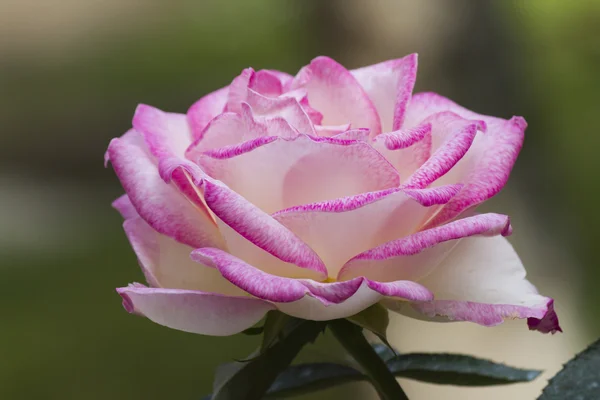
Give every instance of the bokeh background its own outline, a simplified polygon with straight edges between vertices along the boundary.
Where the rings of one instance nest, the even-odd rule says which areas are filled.
[[[0,399],[198,399],[210,390],[215,365],[246,356],[256,344],[255,337],[208,338],[171,330],[125,313],[113,288],[143,279],[121,228],[121,219],[109,205],[122,191],[110,167],[103,168],[103,154],[110,139],[128,130],[135,106],[142,102],[170,111],[184,112],[199,96],[229,83],[244,67],[274,68],[294,73],[316,55],[326,54],[352,68],[415,52],[420,54],[417,90],[435,90],[478,112],[501,116],[524,115],[529,122],[525,146],[507,188],[484,208],[512,215],[515,233],[511,239],[527,266],[530,278],[548,295],[555,297],[565,333],[548,337],[527,331],[522,320],[491,329],[462,324],[433,324],[394,318],[390,340],[403,351],[459,351],[548,371],[537,383],[490,389],[462,389],[405,382],[407,392],[415,399],[535,398],[548,376],[600,334],[598,242],[600,177],[598,116],[600,112],[600,4],[598,0],[533,0],[511,1],[459,0],[310,0],[200,1],[188,0],[0,0]],[[319,398],[333,398],[351,390],[355,397],[373,398],[371,389],[356,386],[326,393]],[[320,353],[335,350],[327,340],[309,351]]]

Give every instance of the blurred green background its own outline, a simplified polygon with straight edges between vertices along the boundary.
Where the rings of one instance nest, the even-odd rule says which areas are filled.
[[[111,169],[103,169],[103,154],[110,139],[128,130],[135,105],[143,102],[169,111],[184,112],[201,95],[225,85],[245,67],[278,69],[294,73],[318,54],[330,55],[350,68],[418,52],[421,60],[417,89],[437,91],[478,112],[501,116],[524,115],[529,123],[525,146],[507,189],[484,208],[512,215],[516,234],[512,240],[526,264],[531,278],[546,294],[555,298],[566,333],[552,337],[528,332],[522,323],[492,329],[435,325],[395,319],[391,341],[404,349],[457,350],[551,371],[600,333],[597,246],[600,217],[596,200],[600,192],[600,137],[596,123],[600,108],[600,2],[596,0],[451,1],[387,0],[288,1],[38,0],[0,0],[0,316],[0,399],[197,399],[209,392],[216,364],[247,355],[257,343],[255,337],[208,338],[170,330],[125,313],[113,288],[143,279],[121,228],[121,219],[109,204],[122,190]],[[465,392],[407,384],[415,398],[492,398],[493,392],[528,399],[539,387]],[[441,341],[432,336],[439,329],[445,335]],[[326,342],[319,351],[331,350]]]

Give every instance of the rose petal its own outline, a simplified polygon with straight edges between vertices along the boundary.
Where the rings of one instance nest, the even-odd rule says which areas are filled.
[[[197,139],[201,134],[208,123],[215,117],[224,111],[229,91],[228,87],[224,87],[206,95],[193,104],[189,109],[187,113],[188,122],[189,122],[192,133],[193,139]]]
[[[492,213],[478,215],[452,222],[442,226],[418,232],[403,238],[391,241],[357,255],[343,266],[338,276],[338,280],[345,280],[364,275],[370,279],[381,281],[408,280],[416,281],[427,275],[439,265],[461,238],[477,235],[492,236],[500,234],[507,236],[511,233],[509,217]]]
[[[281,118],[300,133],[315,135],[315,130],[309,117],[297,100],[291,97],[283,96],[275,98],[266,97],[248,88],[246,102],[251,108],[256,117],[271,118]]]
[[[416,127],[404,129],[378,135],[374,140],[372,144],[375,149],[385,156],[388,161],[392,164],[403,178],[407,178],[413,174],[420,166],[428,160],[431,154],[432,142],[432,137],[431,132],[432,128],[431,123],[424,123]]]
[[[330,58],[321,56],[316,58],[299,72],[292,84],[292,88],[306,87],[310,105],[322,113],[324,117],[322,125],[339,125],[351,123],[353,127],[370,129],[373,136],[381,132],[381,126],[377,110],[362,87],[349,71],[335,61]]]
[[[314,251],[310,247],[277,221],[241,196],[219,182],[206,178],[203,183],[204,193],[207,204],[216,215],[226,224],[245,239],[266,252],[274,256],[273,260],[281,260],[280,264],[290,263],[298,267],[293,269],[303,271],[319,279],[323,279],[328,275],[325,266]],[[231,245],[232,238],[228,235],[227,242],[231,252],[236,252],[235,247]]]
[[[174,184],[167,184],[160,177],[155,163],[148,151],[141,135],[135,131],[131,130],[120,138],[111,140],[108,150],[108,155],[113,167],[133,205],[141,217],[151,225],[157,231],[195,248],[208,246],[221,248],[224,243],[213,221],[197,209],[181,194]]]
[[[191,248],[155,231],[142,218],[136,217],[124,222],[123,226],[126,234],[138,258],[139,263],[149,284],[154,287],[196,290],[219,293],[229,295],[244,296],[243,292],[223,278],[215,269],[193,262],[190,258]]]
[[[186,114],[168,113],[147,105],[141,104],[136,109],[133,120],[133,128],[138,132],[142,134],[146,142],[151,153],[158,158],[179,157],[183,157],[185,151],[192,142],[192,137]]]
[[[112,206],[114,208],[119,212],[124,219],[134,218],[138,216],[138,214],[130,200],[127,194],[125,194],[113,201]]]
[[[472,112],[443,97],[433,93],[420,93],[413,97],[407,115],[407,123],[416,123],[429,114],[445,111],[450,111],[468,119],[484,121],[487,127],[486,133],[477,135],[468,152],[458,164],[447,174],[440,179],[440,184],[444,184],[450,181],[463,183],[465,186],[460,194],[455,197],[440,213],[432,222],[430,226],[438,225],[455,217],[468,208],[473,207],[490,198],[500,191],[507,181],[523,142],[524,134],[527,125],[524,119],[520,117],[514,117],[509,120],[482,115]]]
[[[403,58],[388,61],[354,70],[350,71],[364,89],[375,106],[379,114],[383,132],[387,132],[400,129],[403,125],[404,117],[416,81],[417,65],[417,54],[412,54]]]
[[[270,303],[261,300],[245,297],[235,297],[189,290],[154,288],[148,288],[141,285],[129,285],[131,286],[116,289],[123,299],[124,308],[129,312],[144,316],[156,323],[175,329],[193,333],[216,336],[229,336],[240,332],[252,326],[265,316],[266,312],[274,308]]]
[[[315,129],[318,136],[326,137],[330,137],[335,136],[347,131],[350,127],[350,124],[344,124],[342,125],[333,126],[315,125]],[[364,131],[369,132],[369,129],[363,129]]]
[[[280,96],[283,92],[283,85],[281,80],[279,76],[271,71],[267,70],[259,70],[252,75],[248,83],[248,87],[256,92],[268,97],[276,97]]]
[[[385,158],[366,143],[352,140],[336,140],[329,138],[311,138],[304,135],[291,140],[262,138],[219,151],[207,153],[198,160],[207,174],[226,183],[229,187],[266,212],[271,213],[291,206],[348,196],[366,192],[376,191],[399,186],[398,174]]]
[[[374,304],[385,296],[418,301],[424,301],[433,299],[431,293],[420,285],[409,281],[383,283],[379,282],[373,282],[363,278],[357,278],[351,281],[331,283],[322,283],[305,279],[294,279],[270,275],[221,250],[205,248],[196,250],[192,253],[192,258],[197,261],[212,265],[219,270],[224,277],[240,288],[257,297],[274,303],[280,311],[300,318],[316,320],[324,320],[347,317],[353,315]]]
[[[370,134],[369,130],[365,128],[360,128],[356,129],[351,129],[332,136],[333,139],[348,140],[354,140],[368,142]]]
[[[275,213],[274,218],[293,232],[314,249],[326,265],[330,277],[336,277],[343,264],[357,254],[397,238],[405,236],[417,230],[428,218],[432,211],[420,203],[427,201],[429,205],[446,203],[458,190],[457,188],[437,188],[435,195],[430,191],[403,192],[396,189],[362,194],[335,200],[299,206]]]
[[[432,147],[433,153],[430,158],[423,163],[403,184],[404,187],[420,188],[424,188],[449,171],[467,152],[472,144],[478,129],[480,125],[479,121],[473,121],[465,119],[451,112],[441,112],[433,115],[425,120],[432,125],[431,135],[433,140]],[[435,143],[444,140],[439,146]]]
[[[419,282],[435,293],[435,301],[412,305],[414,308],[428,316],[443,316],[451,320],[469,321],[488,326],[492,326],[502,323],[505,319],[530,318],[529,324],[531,328],[546,332],[555,332],[560,330],[551,299],[539,295],[534,286],[525,278],[526,272],[518,256],[508,241],[502,237],[474,237],[461,240],[446,259],[428,276]]]

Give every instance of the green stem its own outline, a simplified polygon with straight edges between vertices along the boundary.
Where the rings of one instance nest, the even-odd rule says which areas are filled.
[[[336,338],[361,366],[380,396],[384,400],[408,400],[408,398],[392,373],[390,372],[385,363],[377,354],[365,338],[360,327],[344,319],[331,321],[328,325]]]

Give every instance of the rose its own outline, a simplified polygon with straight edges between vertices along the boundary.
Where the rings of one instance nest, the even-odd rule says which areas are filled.
[[[417,55],[349,71],[328,57],[317,57],[294,77],[278,71],[245,69],[230,85],[200,98],[185,114],[167,113],[142,104],[136,109],[132,130],[110,142],[107,154],[127,194],[113,202],[125,219],[124,228],[150,287],[136,283],[119,289],[125,309],[172,328],[209,335],[231,335],[252,326],[273,308],[302,319],[325,320],[349,317],[376,303],[400,313],[426,319],[468,321],[491,327],[507,319],[528,318],[529,327],[546,333],[560,330],[551,299],[541,296],[526,279],[523,265],[505,237],[512,232],[507,215],[473,213],[472,209],[498,192],[505,184],[520,149],[526,124],[523,118],[504,119],[476,114],[434,93],[411,94],[416,79]]]

